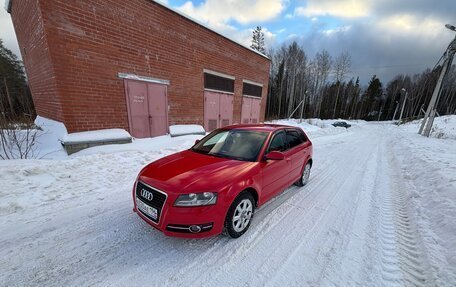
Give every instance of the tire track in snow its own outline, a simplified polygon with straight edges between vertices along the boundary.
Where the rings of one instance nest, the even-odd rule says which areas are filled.
[[[305,194],[305,197],[300,199],[298,196],[302,197],[303,193],[297,193],[293,199],[289,199],[278,208],[285,214],[279,218],[274,214],[269,215],[274,222],[264,221],[270,224],[268,230],[260,229],[264,234],[268,234],[268,237],[259,236],[256,232],[252,234],[257,240],[257,246],[255,246],[255,253],[267,254],[269,265],[275,265],[270,261],[283,260],[291,250],[282,250],[285,248],[293,248],[294,244],[289,240],[290,232],[292,232],[289,227],[297,228],[302,221],[306,221],[307,224],[312,224],[314,221],[308,221],[309,217],[312,218],[322,213],[323,208],[321,206],[327,206],[330,199],[336,196],[336,193],[330,191],[329,184],[334,184],[330,177],[343,178],[347,171],[345,167],[341,165],[334,164],[334,162],[341,163],[345,156],[343,153],[344,149],[330,149],[326,158],[319,163],[327,162],[321,167],[325,172],[325,177],[320,177],[314,174],[314,179],[321,179],[318,181],[313,181],[316,185],[314,189]],[[225,281],[231,278],[232,285],[240,284],[249,278],[229,277],[230,272],[238,273],[232,269],[237,269],[241,266],[248,266],[252,273],[258,273],[259,275],[249,281],[254,285],[258,285],[262,278],[269,272],[274,272],[275,268],[263,268],[261,260],[253,262],[250,259],[251,253],[244,251],[252,249],[252,246],[245,247],[244,241],[241,248],[237,248],[240,256],[225,256],[228,258],[223,265],[211,269],[211,276],[195,279],[201,285],[212,284],[220,280]],[[347,145],[351,153],[356,154],[357,149],[351,143]],[[277,256],[273,256],[280,248],[281,253]],[[300,230],[307,230],[311,227],[305,227]],[[300,235],[295,238],[298,242],[301,236]],[[188,282],[192,280],[183,279],[183,282]],[[294,233],[302,231],[296,229]],[[306,216],[310,213],[315,215],[310,216]],[[322,190],[328,190],[322,194]],[[357,158],[352,159],[355,163]],[[306,205],[300,206],[303,202]],[[281,222],[286,219],[285,223]]]
[[[370,241],[366,255],[367,265],[363,280],[377,286],[381,285],[396,286],[426,286],[431,285],[426,272],[426,259],[421,252],[421,247],[418,239],[418,235],[411,222],[406,209],[405,200],[400,183],[395,175],[397,168],[394,158],[386,148],[389,144],[383,139],[380,144],[382,157],[379,158],[379,164],[377,174],[382,175],[382,177],[377,176],[375,183],[375,192],[372,199],[373,209],[370,217],[369,232]]]
[[[208,282],[214,281],[214,272],[211,272],[211,277],[204,279],[204,275],[192,276],[190,271],[196,264],[201,268],[201,263],[209,269],[213,270],[215,265],[221,267],[216,267],[215,274],[227,274],[226,270],[235,267],[247,257],[250,255],[250,251],[256,249],[258,244],[262,243],[265,237],[269,235],[271,230],[281,225],[282,221],[288,217],[290,213],[296,209],[303,209],[296,203],[296,198],[300,197],[300,203],[308,198],[314,204],[305,208],[310,212],[313,211],[314,207],[319,202],[314,199],[322,196],[318,192],[324,184],[330,182],[330,178],[334,176],[336,171],[343,172],[339,166],[332,164],[337,157],[343,158],[339,150],[335,149],[331,149],[322,161],[314,164],[311,180],[304,188],[291,187],[281,194],[257,210],[250,230],[242,237],[235,240],[235,243],[229,240],[223,251],[219,250],[214,253],[212,248],[196,259],[194,263],[181,270],[174,276],[168,280],[166,285],[186,285],[194,280],[198,280],[199,284],[203,285]],[[241,248],[238,248],[240,240],[242,241]],[[276,243],[282,240],[277,238]],[[288,233],[282,233],[283,237]],[[294,217],[296,220],[300,217]],[[302,193],[305,189],[306,193]],[[291,194],[296,191],[297,193]]]
[[[302,196],[301,201],[310,196],[319,196],[315,191],[320,188],[322,183],[332,176],[337,168],[337,166],[333,166],[333,168],[329,169],[320,168],[313,173],[315,173],[308,185],[304,188],[300,188],[293,186],[267,203],[256,211],[250,230],[242,237],[234,241],[229,239],[223,251],[218,250],[215,257],[213,252],[217,247],[212,247],[194,260],[193,263],[178,271],[176,275],[167,280],[165,286],[179,284],[176,278],[181,278],[182,282],[181,285],[186,285],[189,280],[182,278],[191,273],[188,272],[195,266],[203,264],[209,268],[215,266],[224,266],[219,268],[222,272],[231,266],[235,265],[249,255],[249,251],[253,249],[268,235],[270,231],[281,223],[283,219],[287,218],[288,214],[298,207],[293,204],[289,205],[288,203],[293,201],[295,197]],[[233,248],[233,246],[237,246],[239,241],[242,241],[242,248]],[[198,280],[200,280],[198,284],[202,284],[200,274],[198,274]],[[304,190],[308,191],[303,195],[300,193]],[[312,210],[317,201],[313,205],[308,208]],[[297,193],[291,193],[297,191]]]
[[[271,278],[273,280],[267,285],[276,286],[286,283],[295,286],[302,284],[313,285],[320,285],[322,279],[327,272],[332,273],[327,269],[332,269],[337,259],[338,251],[344,243],[342,234],[346,234],[353,224],[354,219],[354,214],[359,201],[358,183],[353,181],[353,177],[357,175],[362,179],[368,168],[365,168],[371,159],[368,155],[372,147],[365,150],[360,150],[352,151],[353,158],[348,162],[344,162],[345,165],[340,167],[343,171],[340,175],[345,176],[343,181],[339,182],[337,191],[329,204],[327,204],[327,208],[322,211],[312,227],[295,247]],[[307,267],[312,263],[318,267],[313,269]],[[304,267],[300,270],[295,267],[299,265]],[[290,277],[293,277],[293,281],[287,281]],[[362,165],[355,165],[360,162],[361,160]],[[334,213],[334,209],[340,212]],[[352,167],[347,170],[347,166]],[[318,253],[313,251],[318,249]],[[341,178],[336,175],[335,178]]]

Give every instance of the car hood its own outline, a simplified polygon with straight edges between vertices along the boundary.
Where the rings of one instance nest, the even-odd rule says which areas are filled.
[[[140,175],[140,180],[167,191],[179,193],[184,192],[191,192],[219,190],[226,186],[252,169],[256,163],[252,162],[234,160],[197,153],[190,150],[186,150],[160,159],[150,164],[143,169]]]

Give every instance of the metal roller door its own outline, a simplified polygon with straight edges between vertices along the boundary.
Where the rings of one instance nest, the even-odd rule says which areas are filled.
[[[252,124],[259,123],[260,116],[261,100],[260,98],[256,98],[243,96],[243,102],[241,116],[241,120],[243,124]]]
[[[223,127],[232,124],[233,116],[233,95],[225,93],[216,92],[210,91],[204,91],[204,126],[207,131],[211,131],[215,129]]]

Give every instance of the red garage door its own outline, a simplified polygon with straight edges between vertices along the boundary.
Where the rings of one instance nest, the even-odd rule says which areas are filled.
[[[261,98],[245,97],[244,95],[243,100],[241,116],[242,122],[244,124],[254,124],[259,122],[260,116]]]
[[[233,95],[225,93],[220,92],[208,91],[204,91],[204,124],[206,131],[212,131],[212,130],[232,124],[233,114]]]
[[[138,138],[153,137],[167,134],[168,130],[167,113],[167,86],[162,84],[152,83],[142,81],[130,80],[125,80],[125,89],[127,105],[130,131],[131,135]]]

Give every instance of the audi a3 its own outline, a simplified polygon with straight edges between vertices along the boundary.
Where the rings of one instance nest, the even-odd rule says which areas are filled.
[[[224,232],[233,238],[239,237],[248,230],[256,209],[294,183],[299,186],[303,186],[308,182],[312,165],[313,144],[301,128],[282,125],[259,124],[255,125],[234,125],[215,130],[196,143],[191,148],[160,159],[144,167],[138,175],[133,190],[134,211],[146,222],[166,235],[179,237],[198,238],[217,235]]]

